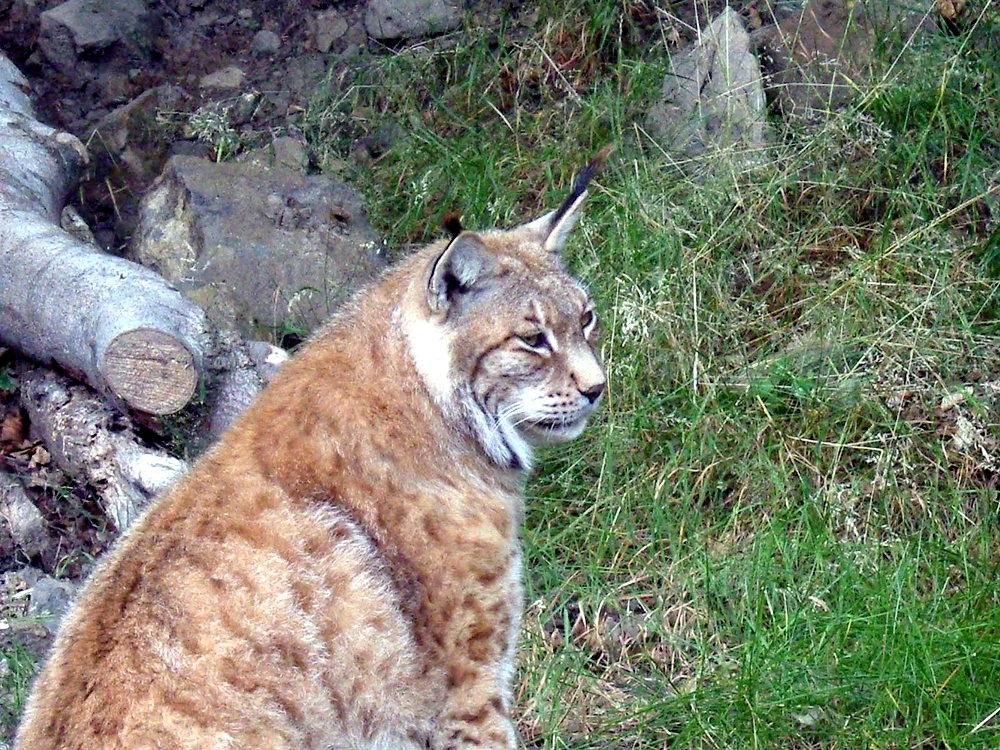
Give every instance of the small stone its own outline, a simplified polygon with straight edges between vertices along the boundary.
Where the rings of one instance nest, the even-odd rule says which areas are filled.
[[[308,154],[304,144],[292,137],[285,136],[276,138],[272,142],[275,164],[298,171],[304,170],[308,165]]]
[[[245,72],[237,66],[229,66],[221,70],[204,76],[200,79],[199,84],[200,88],[205,89],[228,90],[235,90],[241,87],[245,78]]]
[[[269,55],[277,53],[281,47],[281,39],[278,34],[270,30],[266,30],[257,31],[251,43],[250,48],[253,53],[260,55]]]
[[[45,551],[49,543],[44,517],[31,501],[17,480],[7,474],[0,474],[0,515],[13,542],[27,557],[33,557]]]
[[[348,30],[348,23],[339,12],[332,10],[320,12],[316,17],[314,45],[317,51],[327,53],[336,41],[344,37]]]
[[[82,242],[93,245],[95,241],[94,235],[86,221],[72,204],[67,204],[62,210],[60,218],[60,225],[62,229],[75,237]]]
[[[198,14],[195,20],[195,24],[199,27],[206,29],[215,25],[219,21],[220,15],[216,12],[212,10],[208,10],[199,14]]]
[[[100,101],[106,105],[116,105],[121,104],[129,100],[132,88],[129,79],[126,75],[111,73],[101,78],[99,83],[100,91]]]
[[[29,617],[36,617],[42,620],[43,625],[50,634],[54,634],[58,629],[59,621],[76,595],[77,587],[68,581],[59,580],[44,575],[32,586],[27,613]]]
[[[262,94],[257,91],[252,91],[241,94],[230,111],[230,117],[233,125],[242,125],[250,122],[259,110],[262,98]]]

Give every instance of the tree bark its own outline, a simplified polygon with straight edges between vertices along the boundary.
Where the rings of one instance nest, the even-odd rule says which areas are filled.
[[[197,390],[207,343],[205,315],[153,271],[123,259],[108,255],[64,232],[58,224],[65,197],[74,186],[87,160],[85,147],[74,136],[54,130],[36,120],[26,93],[27,83],[15,66],[0,52],[0,342],[15,348],[44,364],[54,362],[102,392],[109,392],[135,409],[155,414],[170,414],[184,407]]]

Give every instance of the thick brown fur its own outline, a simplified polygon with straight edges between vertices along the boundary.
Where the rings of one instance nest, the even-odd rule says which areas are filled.
[[[280,749],[517,747],[510,715],[513,647],[521,611],[519,531],[523,484],[535,444],[568,440],[580,432],[605,384],[594,349],[597,324],[587,294],[563,269],[558,253],[586,192],[586,183],[557,211],[509,232],[470,233],[455,222],[453,238],[417,252],[360,295],[293,358],[237,424],[175,487],[153,505],[98,566],[61,629],[28,702],[14,750]]]

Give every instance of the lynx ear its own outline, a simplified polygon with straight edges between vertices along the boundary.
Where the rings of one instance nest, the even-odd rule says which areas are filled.
[[[542,216],[525,225],[526,229],[540,236],[544,249],[551,253],[561,253],[568,235],[577,222],[583,202],[586,197],[590,181],[603,164],[611,150],[612,146],[606,146],[597,153],[577,176],[568,197],[558,209]]]
[[[431,311],[444,316],[460,297],[473,291],[485,276],[490,264],[489,252],[478,236],[470,232],[461,232],[453,238],[446,248],[435,260],[430,271],[427,287],[427,301]]]

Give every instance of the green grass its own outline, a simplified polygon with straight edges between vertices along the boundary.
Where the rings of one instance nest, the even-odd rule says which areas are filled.
[[[371,218],[396,249],[438,238],[443,214],[458,209],[467,227],[509,226],[557,205],[577,168],[605,142],[617,145],[570,247],[571,264],[593,289],[603,313],[610,387],[600,418],[576,445],[549,452],[529,488],[526,541],[529,599],[521,651],[518,697],[522,735],[533,747],[993,748],[1000,740],[1000,509],[997,497],[1000,407],[999,239],[1000,63],[997,50],[976,41],[997,33],[998,15],[991,2],[968,9],[961,34],[932,33],[885,48],[855,106],[814,127],[780,130],[761,158],[749,162],[732,153],[676,165],[639,128],[665,71],[664,37],[632,4],[542,2],[529,28],[469,29],[449,46],[406,49],[377,58],[365,74],[329,86],[305,117],[304,129],[322,160],[347,160],[354,139],[381,131],[386,145],[354,175],[365,190]]]
[[[20,646],[15,644],[0,649],[0,728],[13,726],[20,713],[34,669],[35,658]],[[1,743],[7,732],[0,733]]]

